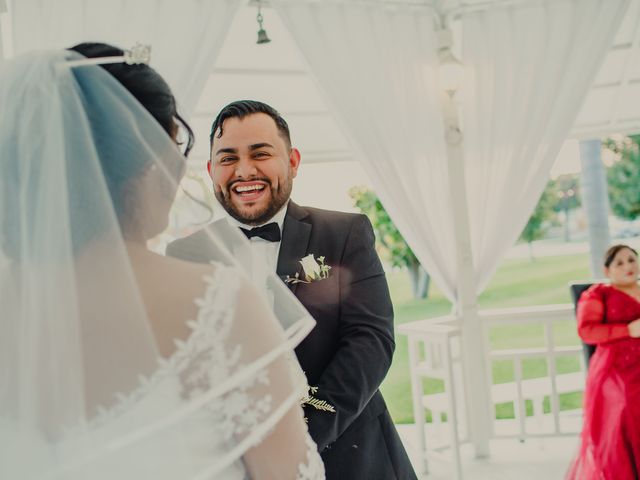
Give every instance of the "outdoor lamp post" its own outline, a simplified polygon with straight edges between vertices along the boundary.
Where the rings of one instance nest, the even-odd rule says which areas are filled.
[[[569,243],[570,239],[569,210],[572,198],[575,196],[575,190],[572,188],[565,190],[560,190],[557,194],[559,201],[559,208],[563,211],[564,217],[564,241]]]

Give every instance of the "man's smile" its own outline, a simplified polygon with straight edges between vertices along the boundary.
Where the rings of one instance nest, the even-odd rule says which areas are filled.
[[[232,196],[244,203],[254,202],[266,194],[268,185],[265,181],[251,181],[245,182],[237,181],[231,186],[230,191]]]

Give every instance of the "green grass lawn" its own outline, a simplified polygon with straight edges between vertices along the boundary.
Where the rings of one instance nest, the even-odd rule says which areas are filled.
[[[572,281],[590,278],[588,256],[584,254],[538,258],[533,262],[527,259],[506,260],[496,272],[479,300],[480,308],[499,308],[564,303],[571,302],[567,284]],[[395,320],[396,326],[407,322],[444,315],[450,312],[451,304],[433,284],[428,300],[412,300],[408,275],[402,271],[388,272],[388,279],[395,310]],[[395,423],[413,423],[407,344],[406,336],[397,335],[395,352],[393,364],[382,386],[382,390]],[[542,325],[494,327],[490,333],[491,349],[542,347],[544,342]],[[578,345],[579,340],[575,330],[575,320],[569,319],[554,326],[554,334],[557,345]],[[513,363],[500,361],[493,364],[493,383],[513,382]],[[523,363],[523,378],[532,378],[545,376],[548,370],[545,360],[530,360]],[[558,373],[567,373],[579,370],[579,357],[563,357],[558,360],[556,366]],[[560,409],[578,408],[581,404],[581,393],[560,395]],[[513,404],[496,406],[497,418],[513,418]],[[425,392],[432,393],[442,391],[442,382],[435,379],[425,383]],[[549,402],[546,398],[545,410],[549,412]],[[527,404],[527,409],[531,415],[531,405]]]

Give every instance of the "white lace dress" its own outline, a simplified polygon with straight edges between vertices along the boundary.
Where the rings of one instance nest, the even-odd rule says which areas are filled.
[[[140,387],[125,395],[119,395],[117,403],[104,409],[89,424],[68,432],[64,441],[57,445],[54,452],[44,441],[33,443],[42,447],[33,449],[34,478],[44,471],[54,456],[79,459],[61,479],[106,479],[203,480],[207,479],[242,480],[249,477],[241,456],[250,447],[259,444],[281,416],[277,413],[278,393],[270,390],[271,379],[266,368],[219,396],[214,395],[215,386],[221,385],[243,368],[243,345],[233,341],[234,323],[242,320],[236,314],[237,293],[241,288],[241,280],[235,270],[218,266],[208,279],[205,293],[197,302],[199,312],[196,319],[188,323],[193,332],[185,342],[177,342],[177,351],[168,359],[160,362],[160,367],[150,377],[141,379]],[[307,455],[299,463],[296,479],[315,480],[324,478],[324,468],[316,445],[306,433]],[[87,439],[94,445],[103,445],[104,449],[96,453],[82,451]],[[288,455],[286,447],[280,455]],[[281,462],[282,458],[274,458],[273,462]],[[158,419],[166,420],[164,426]]]

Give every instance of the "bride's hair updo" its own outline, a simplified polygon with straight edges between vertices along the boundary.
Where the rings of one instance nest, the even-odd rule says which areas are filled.
[[[25,105],[24,109],[16,111],[11,119],[4,109],[2,118],[3,140],[0,155],[0,264],[4,257],[19,261],[27,257],[29,247],[50,217],[43,218],[40,192],[48,186],[51,165],[56,164],[65,182],[58,181],[58,189],[67,187],[66,192],[60,191],[59,198],[67,197],[67,204],[57,210],[62,222],[69,222],[70,240],[74,252],[78,253],[90,242],[113,227],[112,220],[115,212],[122,234],[154,233],[164,225],[177,185],[186,167],[185,158],[176,151],[173,141],[182,140],[185,155],[194,143],[193,131],[177,112],[176,101],[166,81],[152,68],[145,64],[107,63],[99,66],[72,68],[70,76],[65,70],[58,75],[56,68],[64,67],[64,60],[80,60],[80,55],[90,58],[124,56],[123,50],[103,43],[84,43],[71,47],[65,55],[58,52],[36,52],[16,58],[3,72],[3,106],[10,102]],[[149,171],[158,171],[147,190],[141,190],[138,180]],[[112,204],[105,203],[104,192],[96,182],[104,181]],[[34,134],[33,124],[51,126]],[[97,159],[102,172],[97,172],[91,158],[93,154]],[[138,121],[147,112],[153,117]],[[55,162],[49,161],[52,154],[57,156]],[[162,168],[153,168],[156,161]],[[134,98],[139,105],[132,105]]]
[[[125,63],[113,63],[100,65],[122,84],[158,122],[169,135],[173,137],[176,133],[178,127],[176,120],[184,127],[188,135],[187,144],[185,148],[185,156],[194,144],[194,136],[192,130],[184,119],[178,114],[175,98],[165,80],[152,68],[145,64],[129,65]],[[116,47],[102,43],[81,43],[68,49],[90,58],[122,56],[124,51]]]
[[[166,226],[168,211],[186,164],[184,157],[176,151],[173,141],[184,140],[183,150],[186,154],[193,144],[193,132],[177,112],[176,101],[166,81],[152,68],[145,64],[110,63],[88,68],[74,68],[69,72],[56,70],[67,60],[78,60],[82,57],[123,57],[123,50],[103,43],[81,43],[65,52],[36,52],[15,58],[3,71],[2,105],[24,105],[24,110],[15,109],[14,118],[3,109],[0,163],[0,264],[5,257],[19,261],[27,259],[34,239],[41,238],[47,224],[42,213],[44,207],[51,208],[56,220],[67,226],[73,252],[78,253],[94,239],[113,229],[113,212],[117,217],[121,233],[126,236],[160,233]],[[42,192],[54,184],[59,192],[56,200],[67,199],[58,208],[42,204]],[[138,181],[151,171],[157,172],[142,190]],[[105,199],[103,189],[95,182],[103,182],[111,198]],[[34,132],[34,125],[43,125],[42,138]],[[46,260],[56,259],[53,247]],[[64,182],[54,175],[63,171]],[[154,168],[156,160],[162,168]],[[95,165],[92,156],[100,163]]]
[[[141,222],[135,193],[138,188],[136,180],[150,165],[152,161],[144,150],[137,156],[130,142],[123,140],[127,149],[120,149],[117,143],[123,141],[122,136],[118,134],[118,126],[110,129],[100,108],[101,99],[85,98],[91,105],[90,111],[96,115],[96,122],[89,117],[102,168],[116,213],[120,221],[123,231],[129,230],[132,225]],[[170,137],[176,139],[180,125],[186,134],[182,148],[186,157],[194,142],[193,131],[177,111],[175,98],[168,84],[154,69],[144,63],[130,65],[124,62],[99,64],[100,66],[119,82],[153,117],[167,133]],[[119,48],[102,43],[82,43],[68,49],[89,58],[122,56],[124,52]],[[166,165],[168,169],[179,177],[184,172],[185,162],[181,159],[178,165]],[[83,76],[76,70],[76,81],[83,83]],[[166,186],[172,190],[174,184]]]

